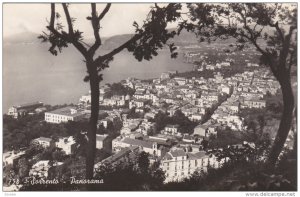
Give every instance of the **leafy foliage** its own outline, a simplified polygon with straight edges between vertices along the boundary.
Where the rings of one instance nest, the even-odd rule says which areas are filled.
[[[58,124],[54,124],[48,123],[43,121],[44,117],[44,114],[38,114],[36,115],[30,115],[22,117],[19,119],[15,119],[9,116],[4,116],[3,120],[4,130],[3,129],[4,149],[7,150],[13,150],[28,147],[31,141],[36,138],[41,137],[46,137],[51,138],[55,140],[59,137],[64,137],[72,135],[76,135],[82,131],[86,131],[88,128],[88,122],[70,122]]]
[[[109,95],[108,93],[107,97],[110,97],[114,95],[124,96],[128,95],[132,96],[134,94],[135,90],[131,88],[126,86],[126,87],[124,86],[120,83],[112,83],[114,84],[109,84],[110,90]]]
[[[160,111],[155,115],[154,120],[157,126],[156,126],[158,131],[163,130],[167,124],[178,124],[179,126],[179,132],[184,133],[192,133],[194,128],[197,124],[198,123],[193,122],[186,117],[180,110],[178,110],[173,114],[175,115],[171,117],[164,113]]]
[[[128,191],[151,190],[156,190],[161,187],[165,178],[164,173],[159,167],[159,163],[156,162],[150,165],[149,156],[146,152],[142,152],[135,156],[136,160],[131,158],[128,162],[121,162],[116,164],[110,165],[112,164],[106,164],[102,165],[97,169],[96,178],[103,179],[104,183],[98,186],[95,186],[94,189],[99,191],[103,190],[114,191]]]
[[[180,16],[181,4],[170,3],[165,7],[161,8],[156,4],[151,10],[148,15],[148,16],[141,28],[135,21],[133,25],[136,29],[136,34],[142,38],[136,41],[131,43],[127,47],[128,51],[133,52],[133,54],[138,61],[142,61],[143,59],[148,60],[152,59],[152,57],[158,55],[157,50],[162,49],[164,45],[166,45],[168,40],[176,35],[176,31],[169,31],[165,28],[167,28],[167,24],[173,22],[177,21]],[[172,42],[169,46],[172,58],[176,58],[178,54],[175,52],[176,48]]]

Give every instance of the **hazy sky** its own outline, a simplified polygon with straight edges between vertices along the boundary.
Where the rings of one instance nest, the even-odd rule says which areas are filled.
[[[41,33],[42,30],[45,30],[45,27],[50,18],[50,3],[37,4],[33,3],[29,4],[21,3],[5,3],[3,6],[3,36],[5,37],[24,32],[30,32]],[[113,3],[110,10],[101,23],[101,36],[110,36],[118,34],[131,33],[135,30],[132,25],[135,20],[140,24],[146,17],[150,9],[153,4],[144,4],[140,3],[132,4],[121,4]],[[74,29],[78,28],[85,33],[84,36],[88,37],[92,37],[92,27],[86,17],[91,15],[91,11],[90,4],[71,4],[69,8],[70,14],[72,17],[76,17],[75,27]],[[57,4],[56,9],[61,13],[63,25],[65,19],[61,4]],[[98,13],[102,11],[105,5],[100,3],[97,6]]]
[[[40,4],[34,3],[5,3],[3,6],[3,36],[6,37],[24,32],[28,32],[41,33],[45,28],[50,17],[50,3],[44,3]],[[143,20],[145,20],[150,8],[154,4],[144,3],[113,3],[109,11],[101,22],[101,31],[100,29],[101,36],[107,37],[115,35],[134,32],[134,28],[132,25],[135,20],[138,24],[142,24]],[[75,27],[74,29],[79,29],[84,32],[84,38],[90,38],[93,36],[92,29],[90,21],[86,20],[86,17],[91,15],[91,8],[90,4],[79,4],[74,3],[69,6],[70,16],[76,18]],[[57,4],[56,9],[61,15],[61,22],[66,26],[64,13],[61,4]],[[99,13],[104,9],[106,3],[97,3],[97,9]],[[174,25],[169,25],[169,27],[174,27]],[[292,4],[284,4],[289,6]]]

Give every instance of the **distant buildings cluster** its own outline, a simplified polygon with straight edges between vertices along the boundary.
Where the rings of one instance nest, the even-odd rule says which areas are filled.
[[[206,79],[202,77],[192,78],[176,77],[176,72],[166,72],[161,74],[160,78],[153,79],[152,82],[129,78],[121,82],[123,86],[132,88],[136,92],[132,95],[115,95],[107,96],[110,91],[109,86],[101,86],[100,91],[100,101],[99,105],[112,107],[102,111],[104,115],[98,121],[98,127],[108,128],[110,124],[121,123],[121,128],[118,132],[118,136],[113,139],[107,134],[96,136],[96,148],[112,152],[111,156],[95,164],[95,168],[108,163],[112,165],[129,160],[138,152],[143,151],[149,153],[151,161],[160,161],[161,167],[165,172],[167,182],[181,180],[188,177],[196,171],[206,171],[208,167],[219,167],[226,161],[217,161],[215,157],[206,154],[202,142],[212,135],[217,135],[219,129],[225,127],[235,131],[245,130],[244,121],[239,115],[241,109],[248,108],[266,108],[265,96],[269,94],[274,95],[278,91],[279,85],[266,69],[261,68],[254,71],[249,71],[226,78],[220,73],[215,73],[214,77]],[[91,94],[80,97],[78,106],[70,106],[45,112],[45,122],[57,124],[72,121],[78,121],[89,116],[90,112]],[[181,111],[188,119],[196,123],[193,133],[189,134],[179,131],[180,125],[176,124],[168,124],[162,130],[158,130],[153,119],[159,112],[167,113],[170,117],[174,116],[177,110]],[[59,148],[67,155],[73,154],[77,147],[76,142],[72,136],[62,137],[55,141],[41,136],[32,142],[46,148],[52,146]],[[42,103],[34,103],[29,105],[16,106],[9,109],[8,114],[16,118],[34,111],[39,112],[45,110]],[[49,166],[49,161],[40,161],[33,166],[29,174],[47,177],[47,170]],[[218,63],[216,67],[230,67],[232,60],[227,58],[226,61]],[[14,158],[19,156],[12,153],[5,156],[6,164],[11,163]],[[129,110],[144,115],[140,118],[128,118]],[[190,58],[199,54],[190,53],[185,55]],[[248,66],[256,67],[256,65],[248,63]],[[205,69],[212,69],[207,64]]]
[[[8,109],[8,111],[7,115],[11,116],[16,119],[27,114],[31,114],[40,113],[46,110],[45,106],[44,108],[42,102],[36,102],[32,103],[29,103],[17,106],[13,106]]]

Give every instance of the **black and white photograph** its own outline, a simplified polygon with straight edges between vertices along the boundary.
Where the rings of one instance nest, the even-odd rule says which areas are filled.
[[[220,196],[232,191],[238,196],[295,196],[298,190],[297,147],[297,109],[298,5],[297,1],[283,2],[129,2],[50,2],[2,2],[2,172],[2,192],[7,196],[16,196],[32,192],[87,192],[94,194],[103,191],[115,191],[171,192],[184,191],[206,196],[216,193]]]

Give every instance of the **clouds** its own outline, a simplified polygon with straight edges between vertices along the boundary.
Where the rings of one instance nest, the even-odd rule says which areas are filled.
[[[19,33],[28,32],[40,33],[44,30],[50,15],[50,7],[49,3],[42,3],[38,4],[32,3],[5,3],[3,6],[3,36],[6,37]],[[103,37],[127,33],[133,33],[134,29],[131,24],[135,21],[141,24],[146,17],[152,4],[144,4],[140,3],[136,4],[130,3],[125,4],[113,3],[110,10],[101,23],[101,33]],[[85,18],[90,15],[90,4],[70,4],[70,12],[71,16],[76,18],[75,28],[85,32],[84,36],[88,37],[92,37],[92,29],[89,21]],[[64,15],[61,5],[57,4],[57,10],[61,13],[62,17],[61,21],[65,26]],[[106,4],[97,4],[97,10],[102,11]]]

